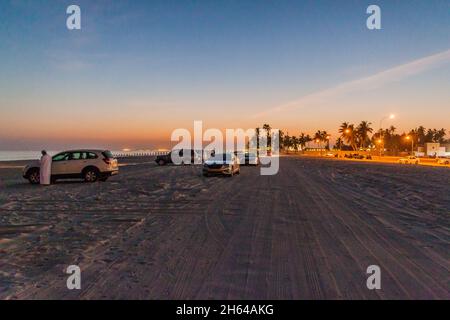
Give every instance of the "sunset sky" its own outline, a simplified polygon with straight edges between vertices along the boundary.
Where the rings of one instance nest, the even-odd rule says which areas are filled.
[[[253,128],[266,123],[294,134],[326,130],[336,137],[340,122],[370,121],[377,130],[380,119],[394,112],[395,120],[384,122],[384,126],[394,125],[400,132],[418,126],[450,129],[450,0],[330,1],[218,1],[166,1],[79,1],[1,0],[0,8],[0,150],[37,150],[44,148],[52,150],[72,147],[139,148],[169,147],[170,133],[177,128],[191,128],[194,120],[203,120],[205,128]],[[380,5],[382,12],[382,30],[367,30],[366,25],[366,8],[371,4]],[[66,27],[66,7],[74,3],[81,7],[82,29],[69,31]]]

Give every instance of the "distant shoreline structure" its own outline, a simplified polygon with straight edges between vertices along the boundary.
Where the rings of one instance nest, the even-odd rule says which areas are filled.
[[[12,161],[31,160],[35,160],[39,159],[41,155],[41,151],[0,151],[0,161]],[[167,149],[159,149],[155,150],[145,149],[130,150],[112,150],[113,155],[117,157],[123,157],[146,156],[155,156],[167,153],[171,151]],[[54,155],[64,150],[58,151],[48,151],[49,155]]]

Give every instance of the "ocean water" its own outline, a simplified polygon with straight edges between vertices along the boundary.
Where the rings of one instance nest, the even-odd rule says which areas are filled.
[[[0,151],[0,161],[5,161],[28,160],[35,160],[40,159],[41,155],[41,151]],[[126,156],[147,155],[152,155],[163,154],[167,151],[145,150],[137,150],[135,151],[129,151],[125,152],[121,151],[110,151],[116,156]],[[58,153],[58,151],[46,151],[52,156]]]
[[[0,161],[4,161],[23,160],[33,160],[40,159],[41,155],[41,151],[0,151]],[[47,152],[51,155],[57,154],[55,153],[57,152],[49,151]]]

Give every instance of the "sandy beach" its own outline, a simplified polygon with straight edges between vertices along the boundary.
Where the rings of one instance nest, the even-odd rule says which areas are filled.
[[[276,176],[261,176],[257,167],[242,167],[241,174],[232,178],[220,177],[203,178],[200,166],[158,166],[149,158],[133,158],[121,160],[120,174],[107,181],[89,184],[80,182],[60,182],[48,187],[32,186],[20,176],[23,162],[0,163],[0,299],[450,299],[450,169],[443,167],[412,166],[287,156],[281,158],[280,171]],[[82,290],[67,290],[65,268],[74,264],[80,266],[82,274]],[[368,290],[366,286],[368,265],[377,265],[381,268],[382,290]]]

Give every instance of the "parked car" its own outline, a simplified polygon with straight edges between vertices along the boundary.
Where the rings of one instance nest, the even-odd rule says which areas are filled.
[[[81,149],[77,150],[65,151],[57,154],[52,157],[51,174],[51,180],[54,182],[59,179],[79,178],[84,179],[86,182],[105,181],[111,176],[119,173],[118,162],[109,150],[101,150]],[[40,165],[39,161],[35,161],[27,165],[23,170],[23,177],[28,180],[32,184],[40,184]]]
[[[203,175],[208,176],[214,174],[221,174],[225,175],[232,176],[240,173],[240,165],[238,157],[232,153],[225,153],[223,154],[216,154],[212,157],[204,162],[203,167]]]
[[[450,164],[450,158],[439,158],[437,162],[439,163],[437,164],[448,165]]]
[[[408,157],[401,158],[397,161],[401,164],[419,164],[420,162],[419,158],[415,156],[406,156]]]
[[[345,158],[356,159],[364,159],[364,155],[358,154],[359,153],[354,153],[352,154],[345,154],[344,156]]]
[[[181,164],[194,164],[196,159],[201,159],[201,151],[190,150],[175,150],[163,155],[158,155],[155,160],[155,161],[158,165],[163,166],[161,165],[173,164],[172,156],[172,152],[178,152],[179,158],[183,157],[185,151],[189,154],[190,151],[191,156],[189,162],[184,162]]]
[[[239,151],[235,151],[234,153],[239,160],[241,166],[242,165],[252,165],[256,166],[260,164],[260,160],[258,155],[255,153],[245,152]]]

